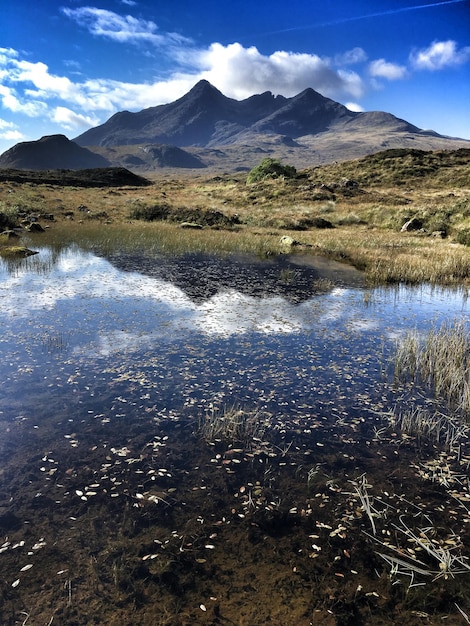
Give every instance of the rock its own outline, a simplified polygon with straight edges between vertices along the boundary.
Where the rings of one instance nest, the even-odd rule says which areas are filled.
[[[285,235],[286,236],[282,236],[280,240],[280,244],[284,246],[297,246],[302,244],[298,241],[294,240],[292,237]]]
[[[35,222],[32,222],[27,228],[28,231],[31,232],[45,232],[45,230],[39,223]]]
[[[0,237],[3,239],[9,240],[12,239],[19,238],[19,236],[17,232],[13,230],[6,230],[1,233],[0,232]]]
[[[5,246],[0,248],[0,255],[3,257],[10,257],[8,258],[17,257],[26,257],[38,254],[38,251],[33,251],[25,247],[21,246]]]
[[[201,229],[204,227],[203,226],[197,223],[193,222],[183,222],[179,224],[180,228],[189,229]]]
[[[421,230],[423,228],[423,224],[422,220],[416,217],[413,217],[404,223],[401,229],[401,232],[409,232]]]
[[[358,182],[354,180],[345,177],[345,178],[340,179],[339,183],[338,181],[338,186],[344,188],[358,188],[359,186]]]

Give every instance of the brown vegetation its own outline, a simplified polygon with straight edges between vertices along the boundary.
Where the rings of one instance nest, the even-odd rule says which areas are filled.
[[[118,186],[84,187],[73,184],[56,184],[51,181],[17,182],[13,179],[0,183],[0,217],[5,226],[35,217],[56,230],[60,221],[71,237],[84,232],[85,223],[105,222],[108,226],[125,226],[136,235],[136,231],[152,232],[154,238],[171,238],[180,249],[249,250],[273,253],[280,251],[280,238],[286,234],[305,245],[296,247],[304,252],[323,255],[350,263],[363,270],[371,283],[430,282],[445,284],[468,284],[470,274],[470,256],[466,245],[470,228],[470,150],[426,152],[418,150],[390,150],[353,161],[311,168],[298,173],[297,177],[269,179],[247,185],[247,174],[213,176],[194,174],[176,179],[169,175],[154,175],[151,186]],[[401,233],[403,225],[411,219],[422,228]],[[205,228],[183,230],[178,227],[182,221]],[[152,220],[145,224],[138,217]]]

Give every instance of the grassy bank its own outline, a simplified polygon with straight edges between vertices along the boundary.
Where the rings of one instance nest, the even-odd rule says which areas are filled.
[[[470,277],[470,151],[432,152],[391,150],[359,160],[308,169],[289,179],[262,180],[248,185],[246,173],[235,176],[214,177],[195,175],[191,177],[154,176],[153,185],[146,187],[91,188],[31,183],[4,182],[0,184],[0,224],[4,229],[36,216],[45,227],[65,238],[92,237],[93,229],[102,235],[106,225],[110,242],[115,228],[128,230],[130,240],[147,242],[172,250],[202,250],[251,252],[264,255],[287,251],[279,241],[284,234],[300,244],[288,249],[308,254],[318,254],[347,262],[364,271],[371,284],[432,282],[438,284],[469,284]],[[411,230],[402,232],[403,225],[411,220]],[[138,218],[153,216],[157,219],[148,222]],[[181,221],[194,228],[181,229]]]

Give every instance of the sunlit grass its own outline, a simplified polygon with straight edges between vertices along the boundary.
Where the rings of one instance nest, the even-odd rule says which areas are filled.
[[[420,154],[393,151],[364,159],[312,168],[301,172],[298,178],[269,180],[247,185],[245,173],[219,176],[155,175],[154,184],[146,187],[100,188],[80,188],[71,186],[0,183],[0,213],[10,225],[10,216],[20,216],[23,211],[55,215],[55,222],[47,222],[49,233],[36,236],[32,244],[53,238],[107,251],[146,249],[171,254],[191,252],[256,254],[263,257],[287,252],[320,255],[347,263],[363,271],[369,285],[430,283],[445,285],[470,285],[470,256],[467,243],[470,230],[470,196],[468,188],[468,157],[462,152]],[[168,206],[175,217],[186,210],[195,214],[218,211],[235,227],[182,229],[177,222],[159,221],[149,223],[131,218],[137,208],[144,209],[161,205]],[[423,232],[400,233],[403,222],[415,216],[423,223]],[[304,245],[290,249],[280,246],[280,237],[287,234]],[[344,180],[354,181],[352,187],[341,185]],[[320,228],[325,219],[333,228]]]

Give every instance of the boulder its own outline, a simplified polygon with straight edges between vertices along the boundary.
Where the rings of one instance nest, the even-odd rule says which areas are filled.
[[[45,232],[45,229],[37,222],[32,222],[27,228],[28,231],[31,232]]]
[[[421,230],[423,227],[423,221],[417,217],[413,217],[404,223],[401,229],[401,232],[409,232]]]
[[[302,244],[298,241],[289,236],[285,235],[286,236],[282,236],[280,240],[280,244],[284,246],[298,246]]]
[[[0,232],[0,237],[5,240],[10,240],[12,239],[19,238],[19,234],[15,231],[10,229],[11,230],[6,230],[1,233]]]

